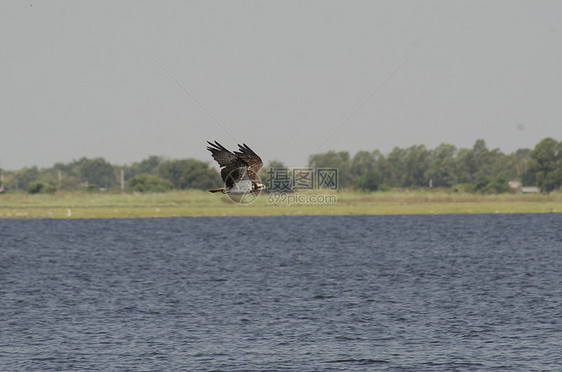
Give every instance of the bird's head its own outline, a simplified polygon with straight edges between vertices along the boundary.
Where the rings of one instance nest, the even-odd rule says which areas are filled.
[[[266,186],[263,184],[259,183],[255,184],[257,185],[257,188],[255,189],[260,190],[266,190]]]

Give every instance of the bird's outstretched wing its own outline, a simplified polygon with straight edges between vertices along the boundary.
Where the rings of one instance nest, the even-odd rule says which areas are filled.
[[[212,156],[221,168],[221,176],[227,188],[231,188],[248,172],[248,164],[241,158],[231,152],[216,141],[214,144],[208,141],[209,146],[207,148],[212,154]]]
[[[248,175],[251,181],[256,182],[257,174],[259,170],[263,165],[261,158],[252,150],[245,144],[241,145],[238,145],[240,150],[233,153],[246,162],[248,166]]]

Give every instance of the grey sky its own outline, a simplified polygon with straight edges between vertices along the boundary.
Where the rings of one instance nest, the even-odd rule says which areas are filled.
[[[46,166],[85,157],[103,157],[116,165],[140,160],[152,154],[175,158],[194,158],[211,161],[204,141],[216,140],[233,149],[235,141],[247,143],[267,161],[278,159],[290,166],[305,165],[308,157],[413,53],[410,60],[318,151],[337,150],[357,151],[379,149],[387,154],[394,146],[405,147],[420,143],[432,148],[443,142],[470,148],[478,137],[506,152],[533,146],[547,135],[562,140],[562,1],[337,1],[279,2],[251,1],[191,2],[71,1],[15,1],[0,2],[0,168],[15,169],[30,165]],[[154,62],[159,63],[218,121],[219,125]]]

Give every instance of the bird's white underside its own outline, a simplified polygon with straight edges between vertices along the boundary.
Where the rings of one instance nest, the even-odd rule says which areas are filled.
[[[252,183],[249,179],[247,180],[241,180],[238,182],[231,188],[227,190],[228,193],[239,194],[244,194],[252,191]]]

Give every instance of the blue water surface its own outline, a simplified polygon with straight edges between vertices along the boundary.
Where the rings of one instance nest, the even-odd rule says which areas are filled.
[[[0,371],[33,370],[318,371],[424,370],[443,371],[497,370],[501,371],[562,370],[562,214],[523,214],[513,215],[232,217],[198,218],[67,220],[0,220]]]

